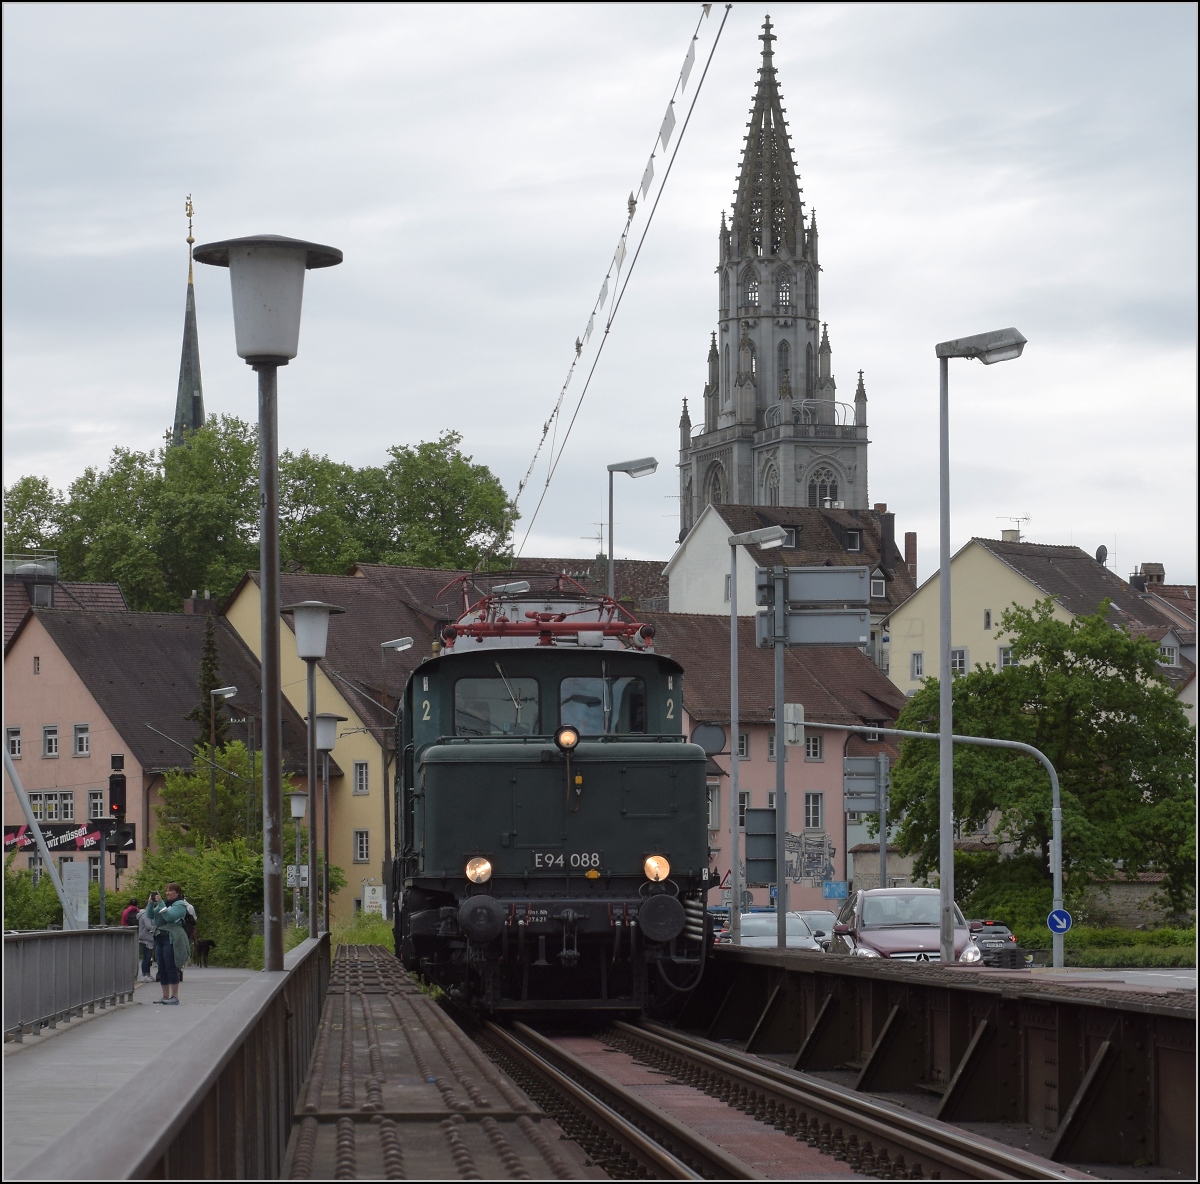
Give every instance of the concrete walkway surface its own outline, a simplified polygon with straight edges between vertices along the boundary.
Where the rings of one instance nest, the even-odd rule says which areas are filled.
[[[81,1120],[92,1108],[116,1092],[182,1034],[214,1010],[229,995],[256,973],[248,969],[185,967],[178,1006],[152,1005],[153,1000],[162,997],[160,984],[138,982],[133,1001],[60,1025],[43,1036],[26,1035],[23,1043],[5,1042],[3,1065],[3,1175],[7,1180],[31,1157]]]

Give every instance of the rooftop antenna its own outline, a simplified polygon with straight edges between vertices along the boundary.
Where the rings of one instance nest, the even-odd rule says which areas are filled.
[[[997,516],[998,520],[1007,521],[1012,522],[1018,533],[1018,541],[1024,541],[1021,537],[1021,530],[1022,524],[1029,524],[1032,520],[1030,515],[1026,514],[1025,516]]]
[[[592,523],[598,527],[598,531],[597,535],[579,536],[586,541],[596,541],[598,545],[597,555],[601,555],[606,554],[604,544],[604,530],[605,524],[601,521]]]

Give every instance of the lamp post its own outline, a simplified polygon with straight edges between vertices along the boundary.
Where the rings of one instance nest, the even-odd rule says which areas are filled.
[[[787,536],[786,529],[775,526],[729,536],[730,556],[730,693],[731,697],[730,752],[731,757],[729,818],[731,837],[731,866],[730,879],[731,889],[730,934],[732,942],[740,945],[740,904],[741,882],[739,859],[739,715],[737,581],[737,550],[739,546],[756,545],[763,549],[772,549],[781,546]]]
[[[609,540],[608,569],[608,597],[615,597],[613,532],[614,518],[614,490],[613,475],[618,472],[625,473],[634,479],[656,472],[658,461],[651,456],[637,459],[608,465]]]
[[[394,796],[389,779],[388,726],[385,721],[382,739],[383,765],[384,841],[383,872],[382,880],[385,886],[384,908],[386,917],[390,894],[392,866],[391,820],[394,807]],[[412,636],[381,643],[382,685],[382,704],[386,713],[389,709],[387,703],[387,651],[402,651],[410,649],[414,643]],[[393,730],[398,727],[400,716],[398,707],[393,719]]]
[[[210,751],[209,755],[210,775],[210,793],[209,812],[210,838],[216,842],[217,813],[215,777],[216,768],[215,761],[215,726],[216,698],[230,699],[238,692],[236,687],[230,686],[210,690]]]
[[[329,616],[345,612],[341,607],[318,601],[306,601],[284,607],[281,612],[292,612],[297,654],[306,662],[307,720],[307,778],[308,794],[314,803],[310,834],[308,866],[311,892],[316,879],[315,811],[316,793],[316,693],[315,670],[317,662],[324,659],[327,647]],[[309,936],[315,938],[318,934],[315,910],[309,907]]]
[[[295,873],[293,899],[294,925],[299,928],[301,915],[300,906],[301,880],[300,867],[301,851],[300,824],[305,815],[309,794],[295,790],[287,795],[291,809],[291,816],[294,822],[295,832]],[[313,878],[310,871],[309,886],[309,913],[311,917],[314,912],[312,905],[312,892]],[[309,851],[313,850],[313,838],[310,832]]]
[[[329,900],[328,883],[330,832],[329,809],[329,754],[335,746],[338,722],[345,722],[347,718],[331,713],[318,713],[316,717],[316,748],[322,753],[322,801],[321,808],[322,830],[322,843],[321,892],[323,931],[329,932]]]
[[[261,235],[206,244],[193,251],[195,262],[230,268],[237,353],[258,373],[260,492],[260,596],[261,662],[263,674],[263,804],[264,968],[269,971],[283,971],[282,810],[282,741],[280,639],[277,370],[297,355],[305,269],[336,265],[343,260],[339,249],[275,235]]]
[[[941,965],[951,965],[954,960],[953,767],[951,637],[949,450],[948,399],[948,361],[951,357],[977,359],[987,365],[1019,357],[1027,340],[1014,327],[936,344],[935,350],[940,369],[940,439],[939,456],[940,550],[939,588],[940,604],[939,729],[939,857]],[[1056,907],[1061,907],[1061,869],[1056,881]],[[1057,852],[1060,823],[1059,818],[1054,821]]]

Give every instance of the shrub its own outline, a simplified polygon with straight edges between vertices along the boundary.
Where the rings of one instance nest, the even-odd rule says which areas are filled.
[[[334,925],[331,932],[331,943],[334,948],[339,944],[356,945],[381,945],[394,953],[394,934],[391,922],[376,914],[359,913],[351,924],[342,926]]]
[[[1064,959],[1066,967],[1107,967],[1124,968],[1147,967],[1196,967],[1196,950],[1194,946],[1163,946],[1144,944],[1137,946],[1101,948],[1066,949]]]

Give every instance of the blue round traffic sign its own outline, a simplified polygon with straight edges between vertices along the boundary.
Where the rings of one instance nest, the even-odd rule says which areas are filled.
[[[1048,929],[1055,934],[1065,933],[1072,927],[1073,921],[1070,913],[1064,909],[1054,909],[1048,915],[1046,921]]]

